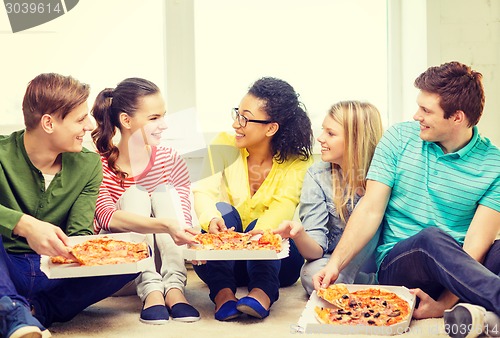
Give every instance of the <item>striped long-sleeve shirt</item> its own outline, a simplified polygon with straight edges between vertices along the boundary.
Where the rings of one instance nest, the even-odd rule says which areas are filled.
[[[162,184],[170,185],[174,187],[180,196],[185,222],[188,227],[192,226],[190,195],[190,182],[189,175],[185,161],[179,155],[173,148],[159,146],[152,148],[152,152],[151,159],[148,165],[142,173],[133,177],[127,177],[122,187],[116,174],[108,166],[107,158],[101,157],[103,172],[103,180],[100,189],[97,201],[94,224],[94,232],[99,233],[101,229],[107,231],[113,231],[108,227],[113,214],[117,209],[116,203],[125,191],[132,185],[138,185],[146,189],[150,195],[154,191],[156,187]]]

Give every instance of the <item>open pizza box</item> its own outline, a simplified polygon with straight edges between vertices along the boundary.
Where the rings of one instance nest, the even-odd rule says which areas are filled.
[[[149,257],[133,263],[116,264],[92,266],[82,266],[77,263],[67,264],[55,264],[50,261],[50,257],[42,255],[41,258],[41,269],[49,279],[82,277],[97,276],[113,275],[130,274],[140,272],[145,270],[152,264],[154,265],[153,259],[150,253]],[[114,239],[137,243],[146,242],[146,236],[147,235],[129,232],[131,233],[117,233],[97,235],[77,236],[69,237],[70,245],[75,245],[91,239],[105,236]],[[150,252],[151,254],[151,248],[149,247]]]
[[[405,287],[396,286],[376,285],[348,284],[346,286],[350,292],[370,288],[378,288],[396,293],[400,297],[408,302],[410,306],[410,313],[407,319],[399,323],[389,326],[355,325],[322,324],[316,319],[314,310],[316,306],[325,307],[335,307],[317,296],[316,291],[313,291],[299,320],[296,328],[296,332],[305,333],[347,334],[383,335],[395,335],[405,333],[409,328],[415,304],[415,296]]]
[[[289,256],[289,242],[287,238],[282,241],[282,249],[279,253],[274,250],[211,250],[195,249],[188,247],[183,249],[184,258],[187,260],[201,260],[205,261],[216,260],[273,260],[285,258]]]

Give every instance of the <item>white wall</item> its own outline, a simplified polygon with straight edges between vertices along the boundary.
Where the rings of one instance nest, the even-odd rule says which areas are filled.
[[[398,0],[388,0],[388,71],[389,75],[388,92],[389,112],[388,110],[389,121],[389,125],[403,121],[411,120],[416,108],[415,98],[418,92],[413,85],[414,79],[424,70],[428,67],[427,52],[428,48],[426,12],[426,0],[414,0],[410,1]]]
[[[428,35],[431,42],[428,49],[428,57],[431,66],[455,60],[469,65],[475,70],[483,73],[483,84],[485,89],[486,101],[484,113],[478,125],[481,134],[491,139],[494,144],[500,147],[500,14],[500,1],[496,0],[427,0],[428,28]]]
[[[0,8],[0,45],[2,50],[0,66],[0,116],[2,125],[14,124],[23,125],[21,105],[27,83],[37,75],[44,72],[54,72],[73,76],[81,81],[91,85],[90,106],[99,91],[107,87],[115,87],[117,83],[127,77],[137,76],[146,78],[156,83],[163,90],[166,84],[165,57],[164,1],[148,0],[141,1],[133,0],[86,0],[80,2],[70,11],[55,20],[22,32],[12,34],[6,11]]]
[[[500,146],[500,80],[500,0],[388,0],[388,67],[366,67],[362,60],[371,60],[372,47],[368,44],[364,54],[347,46],[349,39],[354,47],[363,45],[362,36],[366,30],[381,30],[365,19],[376,3],[366,0],[314,1],[296,0],[271,2],[262,0],[251,1],[203,0],[110,0],[102,1],[88,0],[79,2],[75,8],[62,17],[24,32],[12,34],[5,11],[0,11],[0,45],[2,49],[2,61],[0,65],[0,124],[22,126],[21,102],[27,82],[40,72],[52,71],[70,74],[92,85],[91,102],[99,90],[129,76],[142,76],[154,81],[164,90],[173,126],[183,125],[168,131],[164,141],[173,143],[181,137],[190,139],[186,152],[199,148],[204,142],[201,131],[228,128],[228,109],[238,102],[247,86],[260,75],[280,75],[297,88],[314,119],[317,126],[330,103],[342,99],[355,98],[373,100],[389,117],[389,124],[410,119],[416,108],[413,80],[429,66],[453,60],[464,62],[483,73],[486,96],[485,113],[479,125],[481,133]],[[292,32],[284,39],[276,38],[276,45],[289,51],[298,50],[282,68],[271,56],[271,65],[261,64],[273,43],[262,34],[266,32]],[[389,73],[388,94],[384,100],[372,99],[375,91],[387,89],[386,81],[375,85],[366,82],[364,78],[378,78],[381,71]],[[359,66],[352,71],[341,58],[360,57]],[[348,88],[365,88],[356,95],[346,90],[334,90],[332,86],[341,84]],[[351,11],[352,17],[340,14],[331,4],[340,4]],[[310,23],[320,34],[300,35]],[[198,35],[195,39],[195,14],[207,11],[196,25]],[[213,64],[218,55],[223,62],[223,67]],[[311,8],[327,8],[316,15]],[[194,54],[201,49],[209,58]],[[252,57],[262,57],[255,64],[251,64]],[[332,66],[324,71],[322,67],[325,63]],[[199,119],[197,107],[205,116]],[[242,57],[242,62],[227,62]],[[177,144],[184,146],[188,143],[182,140]]]
[[[300,95],[300,99],[306,106],[315,130],[319,131],[324,117],[331,105],[341,100],[357,99],[369,101],[377,106],[387,122],[387,77],[386,0],[272,0],[194,0],[196,107],[199,116],[200,126],[203,131],[231,130],[230,108],[237,106],[251,84],[262,76],[275,76],[289,82]]]

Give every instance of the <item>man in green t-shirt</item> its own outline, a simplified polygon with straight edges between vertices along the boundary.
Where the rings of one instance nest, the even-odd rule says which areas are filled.
[[[96,201],[102,177],[101,161],[98,154],[82,147],[84,135],[93,128],[88,112],[89,86],[71,77],[50,73],[37,76],[28,85],[22,105],[26,129],[0,137],[0,316],[3,320],[0,324],[0,336],[5,337],[30,335],[30,337],[50,337],[50,332],[44,328],[54,322],[69,320],[88,306],[114,293],[137,275],[129,275],[60,279],[48,279],[40,270],[40,255],[71,257],[68,248],[68,236],[93,234],[93,221]]]

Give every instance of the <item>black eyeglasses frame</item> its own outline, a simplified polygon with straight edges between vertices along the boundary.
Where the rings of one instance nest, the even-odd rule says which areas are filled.
[[[246,127],[247,123],[250,122],[262,124],[266,124],[273,123],[273,121],[269,120],[268,120],[248,119],[248,118],[244,116],[239,113],[239,108],[232,108],[232,116],[233,120],[237,120],[240,125],[242,128]],[[246,121],[243,124],[242,121]]]

